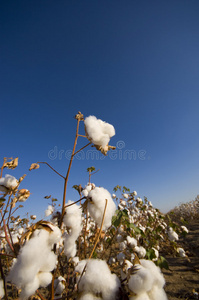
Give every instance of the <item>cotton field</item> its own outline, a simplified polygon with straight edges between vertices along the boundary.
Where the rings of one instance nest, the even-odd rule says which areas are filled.
[[[18,166],[18,159],[5,159],[1,168],[0,189],[1,221],[0,225],[1,243],[1,264],[0,297],[6,299],[47,299],[112,300],[118,299],[143,300],[164,300],[168,299],[164,289],[165,281],[161,268],[168,269],[168,264],[163,254],[169,253],[175,257],[187,257],[186,251],[178,244],[180,237],[188,234],[187,226],[175,223],[171,217],[163,215],[147,198],[141,199],[138,192],[118,185],[113,189],[113,193],[91,181],[91,175],[88,180],[84,179],[81,186],[74,186],[77,190],[77,198],[72,200],[66,199],[67,184],[73,158],[76,152],[77,139],[81,137],[87,140],[86,148],[92,144],[105,155],[115,147],[108,144],[115,133],[114,127],[110,124],[98,119],[94,116],[88,116],[84,121],[84,116],[80,112],[76,115],[77,127],[75,141],[66,177],[64,177],[63,197],[61,209],[55,205],[53,197],[50,205],[46,206],[45,214],[46,220],[36,221],[36,216],[31,214],[30,218],[20,219],[20,208],[21,202],[29,201],[30,191],[20,188],[20,184],[26,176],[16,178],[12,176],[12,170]],[[31,172],[39,172],[40,163],[33,163],[30,167]],[[79,135],[79,126],[84,123],[85,136]],[[92,167],[89,171],[89,176],[96,169]],[[58,171],[48,165],[61,177]],[[183,211],[183,206],[178,209]]]

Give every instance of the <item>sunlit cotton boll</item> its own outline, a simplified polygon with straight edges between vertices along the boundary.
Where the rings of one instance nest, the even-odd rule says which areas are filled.
[[[169,227],[168,232],[168,237],[170,241],[175,242],[173,241],[178,240],[178,234],[172,229],[174,228]]]
[[[101,120],[96,118],[95,116],[90,116],[86,118],[84,122],[86,131],[87,134],[89,139],[93,144],[104,147],[109,143],[111,137],[115,135],[115,130],[113,126],[112,125]]]
[[[128,281],[128,286],[130,290],[137,294],[140,294],[148,291],[151,290],[151,289],[153,285],[153,277],[151,277],[151,271],[145,268],[141,265],[136,265],[137,269],[138,269],[135,274],[131,275]]]
[[[123,196],[125,199],[128,199],[129,195],[126,193],[124,193]]]
[[[138,255],[139,258],[144,258],[146,254],[146,249],[144,247],[140,246],[136,246],[134,249],[134,250]]]
[[[139,295],[133,296],[128,299],[133,300],[151,300],[146,292],[140,294]],[[156,300],[163,300],[161,298],[157,298]]]
[[[116,206],[111,197],[111,195],[107,190],[102,187],[95,187],[94,189],[90,191],[88,195],[89,199],[88,204],[88,210],[91,216],[95,221],[100,228],[101,225],[105,207],[106,200],[107,200],[107,204],[104,221],[103,225],[102,230],[106,230],[107,228],[111,226],[111,224],[112,218],[116,210]]]
[[[97,259],[91,259],[86,262],[86,267],[85,272],[82,277],[78,284],[79,292],[85,292],[92,293],[96,295],[100,293],[102,294],[102,299],[105,300],[115,300],[118,291],[120,286],[120,282],[116,275],[112,274],[105,261]]]
[[[45,215],[46,217],[50,215],[54,212],[54,207],[51,205],[49,205],[47,209],[45,211]]]
[[[41,272],[45,272],[50,273],[55,267],[57,262],[57,258],[55,254],[51,250],[53,244],[49,242],[51,233],[43,229],[39,230],[35,230],[31,239],[25,243],[25,244],[20,250],[18,257],[9,274],[6,280],[10,280],[20,288],[22,288],[22,293],[21,297],[25,299],[31,295],[39,287],[40,283],[39,276],[41,280],[43,286],[44,282],[49,284],[50,276],[49,274],[41,274]]]
[[[11,190],[15,188],[16,186],[17,188],[18,183],[17,179],[15,177],[8,174],[6,174],[5,177],[1,178],[0,179],[0,191],[4,192],[8,191],[5,189],[9,189]]]
[[[137,246],[137,240],[135,238],[128,236],[127,237],[127,242],[130,247],[133,248]]]
[[[5,296],[4,285],[3,280],[0,280],[0,299],[3,298],[4,294]]]
[[[186,257],[186,254],[184,249],[182,248],[177,248],[177,252],[178,252],[180,257]]]

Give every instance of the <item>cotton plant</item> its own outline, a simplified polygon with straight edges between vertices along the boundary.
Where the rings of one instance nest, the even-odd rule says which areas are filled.
[[[52,279],[52,272],[56,266],[57,262],[57,256],[52,250],[53,245],[59,241],[61,237],[61,232],[59,228],[49,223],[45,223],[44,229],[35,229],[31,235],[26,236],[31,238],[26,241],[20,250],[19,254],[16,261],[10,271],[7,277],[7,281],[10,281],[16,285],[21,291],[20,297],[25,300],[34,293],[40,287],[46,287],[51,283]]]
[[[72,257],[75,257],[77,249],[76,248],[76,241],[82,229],[82,211],[81,207],[73,202],[74,201],[69,200],[66,206],[63,222],[65,226],[66,230],[64,237],[64,252],[68,259]]]
[[[116,275],[112,274],[108,266],[104,260],[94,259],[80,261],[75,268],[75,271],[77,275],[77,287],[79,295],[78,300],[87,299],[86,297],[90,297],[90,299],[95,299],[96,296],[98,299],[107,300],[115,300],[119,291],[120,285],[120,281]]]
[[[144,299],[151,300],[158,300],[156,299],[166,300],[168,299],[164,290],[165,281],[162,273],[161,272],[160,268],[156,266],[153,262],[149,260],[141,259],[140,264],[136,264],[132,267],[127,270],[127,285],[130,292],[130,300],[140,300]]]
[[[114,136],[115,134],[115,130],[113,126],[113,125],[96,118],[95,116],[90,116],[86,118],[85,118],[84,122],[86,135],[89,140],[93,143],[97,150],[100,150],[103,154],[107,155],[108,150],[112,149],[116,148],[109,145],[110,138]]]
[[[107,201],[107,205],[105,213],[104,221],[103,223],[102,230],[105,230],[111,226],[112,218],[116,210],[116,206],[112,198],[110,193],[105,189],[102,187],[96,187],[89,192],[87,197],[88,201],[88,210],[91,216],[95,221],[100,228],[102,221],[105,208],[106,201]]]

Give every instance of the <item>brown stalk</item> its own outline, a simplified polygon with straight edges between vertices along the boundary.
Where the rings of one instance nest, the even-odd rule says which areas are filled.
[[[10,242],[7,232],[6,227],[5,220],[3,219],[3,224],[5,235],[6,240],[8,243],[12,251],[15,253],[14,249],[11,243]],[[2,211],[1,210],[1,214],[3,218]]]
[[[51,165],[46,162],[37,162],[37,164],[45,164],[50,168],[57,174],[64,179],[65,179],[65,177],[55,170]]]

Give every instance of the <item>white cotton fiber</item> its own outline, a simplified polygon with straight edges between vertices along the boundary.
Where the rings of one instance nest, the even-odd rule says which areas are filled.
[[[164,288],[163,287],[165,284],[165,280],[160,268],[153,263],[153,261],[149,260],[141,259],[140,262],[142,266],[149,270],[150,270],[151,273],[151,277],[153,277],[153,281],[155,285],[156,285],[160,288]]]
[[[5,296],[4,285],[3,280],[0,280],[0,299],[3,298],[4,294]]]
[[[141,294],[134,296],[133,296],[128,299],[133,300],[151,300],[148,295],[147,293],[141,293]],[[155,300],[162,300],[164,299],[158,298]]]
[[[111,224],[112,218],[116,210],[116,206],[111,197],[111,195],[107,190],[102,187],[95,187],[94,189],[89,192],[88,196],[90,200],[88,203],[88,210],[91,216],[95,221],[99,227],[101,226],[104,210],[105,208],[106,198],[108,201],[105,216],[103,225],[102,229],[105,230],[109,227],[111,226]]]
[[[95,116],[90,116],[86,118],[84,122],[85,126],[86,133],[88,136],[88,138],[93,144],[104,147],[109,143],[111,137],[115,135],[115,130],[113,126],[112,125],[101,120],[96,118]]]
[[[91,259],[86,261],[86,268],[84,273],[81,279],[78,283],[79,292],[82,292],[91,293],[95,295],[101,293],[102,295],[103,300],[114,300],[116,299],[116,295],[120,286],[120,282],[116,275],[112,274],[105,261],[97,259]],[[78,271],[81,275],[83,269],[85,265],[85,261],[83,261],[83,263],[76,267],[74,271]]]
[[[73,201],[69,200],[67,204],[67,205],[71,206],[66,207],[65,211],[65,215],[63,221],[66,227],[69,231],[69,233],[65,233],[64,246],[64,252],[68,259],[75,256],[76,254],[76,241],[79,236],[80,233],[82,228],[82,209],[77,204],[73,204]]]
[[[128,235],[126,239],[127,241],[127,242],[131,248],[133,248],[137,246],[137,240],[134,238],[129,236]]]
[[[40,286],[45,286],[49,284],[52,279],[52,275],[50,272],[55,268],[57,261],[57,256],[51,250],[53,245],[53,241],[58,240],[57,236],[59,236],[59,229],[52,227],[54,230],[52,234],[46,230],[42,229],[34,231],[33,235],[30,240],[26,241],[25,245],[21,248],[15,264],[13,265],[7,278],[8,282],[10,280],[20,288],[22,289],[21,298],[26,299],[35,292],[36,289]]]
[[[52,273],[48,272],[39,272],[37,275],[37,276],[39,280],[39,286],[41,287],[45,287],[49,285],[51,283],[52,279]]]
[[[128,286],[130,290],[137,294],[138,294],[149,291],[152,287],[153,283],[153,279],[151,276],[151,271],[145,268],[141,265],[136,265],[137,268],[139,268],[134,275],[131,275],[129,280],[128,282]]]
[[[149,290],[148,294],[150,298],[150,300],[155,300],[159,299],[164,300],[168,300],[167,296],[163,288],[159,288],[158,286],[154,285],[150,291]]]
[[[20,295],[20,299],[24,300],[28,299],[31,295],[35,293],[35,292],[39,287],[39,281],[38,277],[35,276],[33,280],[31,280],[33,281],[28,283],[23,286],[22,285],[22,290]]]
[[[100,300],[101,298],[95,296],[94,294],[90,293],[85,293],[81,294],[81,295],[79,299],[80,300]]]
[[[5,187],[8,189],[14,189],[18,184],[18,182],[16,178],[15,177],[8,174],[6,174],[5,177],[1,178],[0,179],[0,186]],[[3,189],[2,190],[3,192]]]

